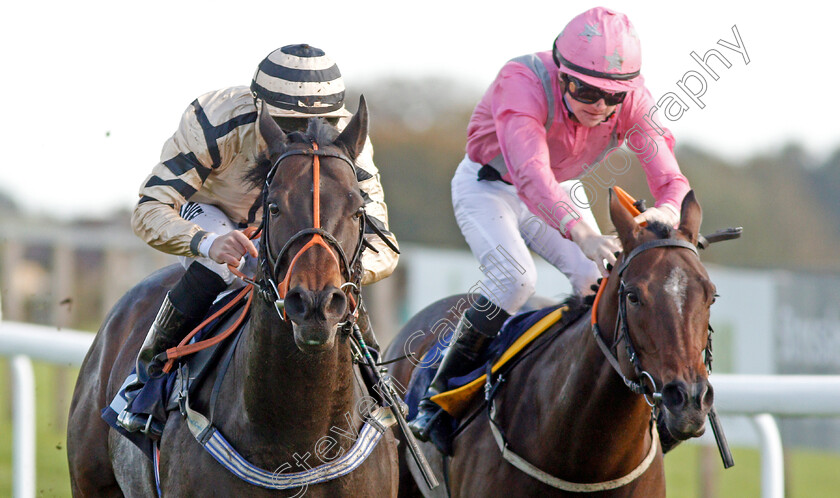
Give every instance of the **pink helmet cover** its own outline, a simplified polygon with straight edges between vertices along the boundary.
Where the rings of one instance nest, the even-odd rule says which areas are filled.
[[[641,65],[641,51],[640,42],[633,26],[625,15],[603,7],[596,7],[577,16],[570,21],[556,39],[554,45],[554,58],[561,71],[576,77],[585,82],[609,92],[618,92],[631,91],[642,84],[643,79],[639,77]]]

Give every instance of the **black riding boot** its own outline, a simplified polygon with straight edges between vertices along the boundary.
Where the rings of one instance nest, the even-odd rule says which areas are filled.
[[[455,377],[469,373],[476,368],[478,361],[509,315],[500,308],[494,319],[488,321],[482,313],[470,313],[475,311],[472,307],[460,319],[454,334],[455,342],[449,346],[433,379],[418,407],[420,413],[408,424],[415,437],[421,441],[429,441],[430,429],[442,410],[436,403],[432,402],[430,398],[446,390],[449,379]]]
[[[193,263],[182,278],[171,291],[167,293],[156,317],[146,336],[136,359],[136,379],[126,387],[124,394],[127,402],[126,408],[117,416],[117,424],[130,432],[141,430],[148,431],[150,426],[150,414],[136,414],[131,412],[133,402],[148,380],[161,374],[164,362],[156,357],[168,349],[177,345],[186,335],[193,328],[203,319],[216,297],[227,286],[222,278],[199,263]]]
[[[185,315],[172,304],[168,292],[153,323],[147,334],[136,359],[136,379],[125,388],[125,396],[128,403],[127,408],[118,415],[117,423],[129,432],[145,429],[149,421],[149,415],[129,413],[128,409],[148,380],[160,374],[163,365],[161,361],[155,360],[156,356],[168,349],[177,345],[187,332],[187,323],[193,320],[188,320]]]

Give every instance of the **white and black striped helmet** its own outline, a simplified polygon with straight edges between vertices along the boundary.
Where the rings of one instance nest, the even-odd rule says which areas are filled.
[[[345,86],[338,67],[322,50],[306,44],[298,44],[285,46],[272,52],[260,64],[252,80],[251,90],[255,98],[266,102],[270,115],[280,117],[308,117],[312,116],[331,117],[351,116],[344,106]]]

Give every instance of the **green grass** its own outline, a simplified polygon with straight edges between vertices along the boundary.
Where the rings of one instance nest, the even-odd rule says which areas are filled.
[[[734,467],[724,470],[717,448],[684,443],[666,455],[666,483],[668,496],[674,498],[699,498],[704,495],[719,498],[761,497],[760,480],[760,454],[756,449],[733,448]],[[798,450],[786,451],[785,495],[789,498],[834,498],[840,496],[840,455],[833,453]],[[707,470],[705,477],[701,477],[701,467],[704,463]]]
[[[47,364],[33,363],[35,374],[36,400],[36,496],[51,497],[70,496],[69,475],[66,453],[66,420],[73,389],[78,372],[78,368],[59,368]],[[9,404],[11,400],[9,373],[9,361],[0,357],[0,497],[12,496],[12,461],[11,408]]]
[[[760,455],[755,449],[733,448],[733,454],[736,464],[732,469],[723,470],[716,448],[683,443],[666,456],[666,467],[668,496],[674,498],[700,498],[705,488],[708,492],[704,495],[722,498],[760,497]],[[66,429],[61,419],[65,420],[78,369],[61,369],[48,365],[35,363],[37,410],[36,488],[37,496],[52,497],[70,497],[68,466],[66,458]],[[840,496],[840,454],[792,450],[786,454],[786,485],[788,498],[832,498]],[[12,496],[11,426],[9,401],[8,361],[0,357],[0,463],[0,497]],[[703,461],[709,470],[702,479],[700,469]],[[56,415],[60,409],[62,416]]]

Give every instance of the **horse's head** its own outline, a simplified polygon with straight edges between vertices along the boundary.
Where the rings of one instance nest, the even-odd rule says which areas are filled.
[[[338,324],[349,317],[355,305],[349,296],[358,289],[360,272],[358,268],[362,239],[362,219],[364,202],[356,177],[354,163],[367,139],[368,115],[363,97],[356,114],[342,133],[321,119],[310,119],[306,132],[285,134],[263,108],[258,126],[268,145],[268,153],[273,169],[268,175],[264,198],[264,211],[262,269],[264,276],[272,278],[284,303],[286,316],[291,321],[296,345],[304,352],[316,352],[330,349],[334,344]]]
[[[658,222],[642,228],[619,202],[617,196],[611,194],[610,213],[624,251],[610,277],[612,299],[618,299],[611,308],[618,310],[616,335],[620,337],[626,329],[625,341],[632,345],[632,349],[618,348],[624,351],[621,359],[623,372],[636,372],[641,382],[661,394],[661,408],[667,428],[674,438],[682,440],[701,435],[705,429],[705,420],[713,403],[713,390],[708,380],[706,359],[710,330],[709,325],[710,307],[715,298],[715,289],[695,250],[702,216],[701,208],[692,191],[683,199],[681,220],[676,230]]]

